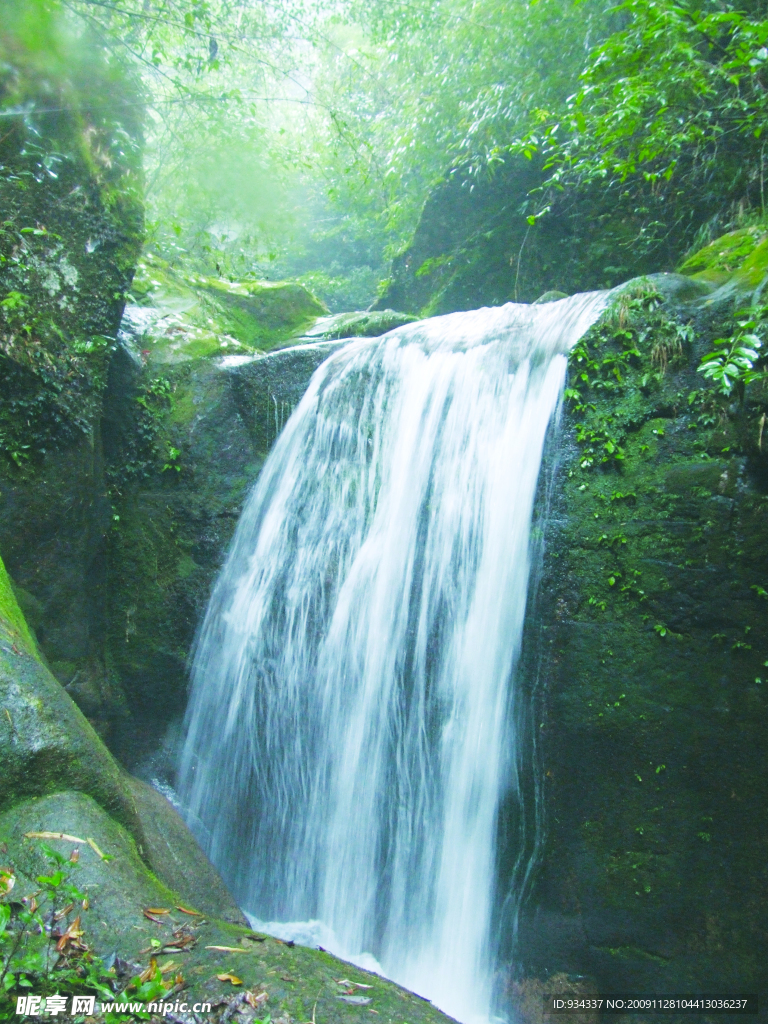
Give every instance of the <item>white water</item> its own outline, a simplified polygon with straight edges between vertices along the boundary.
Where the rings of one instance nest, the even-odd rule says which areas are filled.
[[[464,1022],[487,1020],[492,1010],[493,912],[498,901],[495,850],[498,802],[518,785],[514,669],[520,645],[528,585],[530,524],[545,435],[561,394],[568,350],[601,312],[606,297],[593,293],[541,306],[510,305],[441,317],[400,328],[381,339],[354,340],[323,363],[278,440],[250,496],[207,612],[197,650],[179,784],[187,816],[244,908],[270,930],[327,948],[385,973]]]

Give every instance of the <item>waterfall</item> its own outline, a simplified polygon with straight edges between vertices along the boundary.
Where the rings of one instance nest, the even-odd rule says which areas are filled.
[[[493,914],[497,892],[495,842],[499,802],[518,786],[515,671],[528,591],[530,525],[546,430],[560,400],[569,350],[606,304],[601,292],[538,306],[513,305],[445,316],[401,327],[381,338],[352,340],[321,365],[280,435],[245,507],[198,639],[179,781],[187,818],[245,910],[272,931],[316,937],[337,954],[377,968],[462,1021],[487,1020],[492,1010]]]

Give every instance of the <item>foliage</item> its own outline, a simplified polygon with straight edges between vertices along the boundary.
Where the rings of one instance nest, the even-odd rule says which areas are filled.
[[[41,843],[40,850],[51,866],[51,873],[28,878],[18,869],[0,867],[0,1006],[20,992],[31,991],[35,994],[95,992],[112,1000],[111,977],[83,940],[82,915],[88,908],[88,898],[70,879],[79,854],[76,850],[68,859]],[[32,891],[17,901],[12,894],[18,878],[32,885]]]
[[[163,997],[171,986],[181,980],[180,975],[166,983],[154,957],[146,969],[123,984],[119,983],[115,968],[108,968],[92,951],[85,940],[82,919],[89,909],[89,896],[73,883],[72,877],[79,859],[79,851],[76,847],[68,858],[40,842],[39,851],[50,864],[50,873],[30,876],[16,867],[0,867],[0,1016],[14,1004],[17,995],[29,992],[41,996],[91,993],[117,1008],[121,1003],[149,1002]],[[117,1022],[135,1019],[149,1019],[150,1015],[137,1010],[134,1004],[129,1013],[113,1012],[107,1016],[107,1021]],[[27,890],[27,894],[17,900],[15,890],[19,881]]]
[[[590,52],[577,89],[562,108],[541,108],[535,123],[514,144],[527,153],[542,151],[550,175],[543,189],[542,204],[563,188],[582,188],[594,182],[612,195],[614,204],[640,217],[637,242],[648,249],[677,233],[681,241],[693,242],[695,231],[707,222],[713,234],[718,222],[733,220],[733,206],[765,208],[763,132],[768,108],[766,89],[768,22],[757,12],[752,16],[727,4],[698,0],[626,0],[614,9],[625,24]]]
[[[663,335],[672,329],[671,322],[659,308],[660,296],[652,284],[641,281],[620,292],[599,323],[584,335],[570,353],[569,361],[572,372],[564,394],[574,414],[580,416],[576,426],[576,439],[582,448],[580,463],[581,469],[618,467],[625,458],[623,444],[626,426],[615,414],[598,412],[593,396],[613,393],[617,398],[626,391],[629,369],[640,366],[641,348],[649,337]],[[630,496],[614,492],[617,501]]]
[[[760,352],[762,341],[760,335],[768,326],[768,306],[750,308],[741,314],[742,319],[736,318],[736,329],[732,337],[713,340],[714,350],[702,358],[698,370],[715,383],[721,395],[728,396],[735,390],[739,398],[743,402],[746,385],[754,381],[764,380],[768,375],[764,365],[764,358]]]

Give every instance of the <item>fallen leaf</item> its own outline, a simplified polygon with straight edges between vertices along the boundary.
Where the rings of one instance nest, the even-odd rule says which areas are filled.
[[[24,838],[35,839],[58,839],[72,842],[80,844],[84,844],[90,842],[74,836],[60,832],[42,831],[38,832],[29,832],[24,834]]]
[[[200,913],[190,909],[188,909],[178,904],[175,909],[185,914],[193,916],[202,916]]]
[[[230,952],[246,953],[250,951],[244,949],[240,947],[235,947],[219,945],[209,945],[205,947],[207,949]]]
[[[173,941],[166,942],[163,946],[181,950],[193,944],[197,941],[194,935],[187,933],[180,935],[176,935]]]
[[[160,967],[161,974],[164,974],[171,970],[176,966],[173,960],[171,960],[166,963]]]
[[[367,1005],[372,1001],[370,997],[355,995],[338,995],[336,998],[349,1004],[356,1005]]]
[[[149,907],[151,908],[146,908],[146,912],[157,915],[162,915],[169,914],[170,910],[167,908],[159,908]]]
[[[79,861],[80,853],[79,847],[72,850],[69,859],[70,863],[76,863]]]
[[[88,844],[102,861],[112,858],[102,852],[96,843],[92,838],[88,837],[86,841]]]
[[[157,963],[156,958],[152,957],[147,968],[139,975],[139,983],[142,984],[151,979],[155,974],[157,970]]]
[[[258,993],[248,991],[245,996],[245,1000],[252,1008],[257,1009],[262,1005],[268,1001],[268,994],[265,990]]]
[[[70,903],[67,907],[53,915],[53,921],[57,922],[65,917],[72,911],[74,907],[74,903]]]
[[[235,986],[243,984],[242,980],[233,974],[229,973],[224,973],[222,974],[217,974],[216,976],[218,980],[223,981],[228,981]]]
[[[158,918],[154,916],[147,910],[142,910],[143,915],[148,919],[154,922],[159,924],[163,924],[164,922]]]
[[[82,903],[82,907],[84,910],[88,910],[90,906],[89,898],[87,897],[83,899]]]
[[[79,914],[61,936],[57,942],[56,947],[57,952],[63,952],[67,945],[83,935],[83,931],[80,927],[81,919]]]

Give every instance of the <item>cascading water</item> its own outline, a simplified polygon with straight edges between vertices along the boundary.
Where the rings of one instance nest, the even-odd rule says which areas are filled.
[[[606,297],[597,292],[541,306],[513,305],[445,316],[399,328],[382,338],[354,340],[323,363],[281,434],[248,501],[206,615],[195,658],[179,785],[189,820],[245,910],[263,922],[288,922],[287,932],[323,934],[323,946],[364,964],[374,956],[385,974],[428,998],[460,1020],[488,1019],[491,1009],[496,824],[500,799],[518,784],[514,670],[521,639],[528,585],[530,524],[545,435],[562,390],[568,350],[601,312]]]

